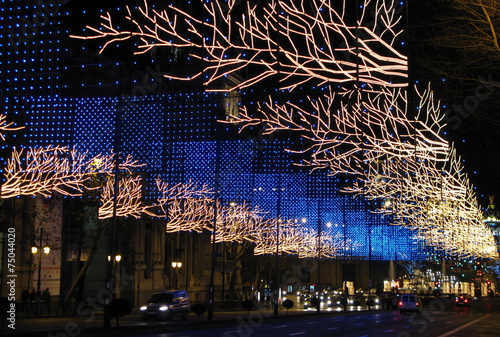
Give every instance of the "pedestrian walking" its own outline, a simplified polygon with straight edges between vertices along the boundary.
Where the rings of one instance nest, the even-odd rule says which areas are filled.
[[[22,307],[23,305],[22,309],[27,315],[29,314],[30,302],[29,304],[30,298],[29,289],[28,291],[27,287],[24,287],[21,295]]]
[[[50,311],[51,299],[51,295],[49,289],[50,288],[46,288],[46,290],[42,293],[41,298],[46,307],[48,316],[50,316],[51,312]]]
[[[35,301],[36,297],[36,292],[34,288],[33,287],[32,291],[29,296],[29,302],[30,300],[29,307],[29,311],[30,313],[33,309],[33,302]]]

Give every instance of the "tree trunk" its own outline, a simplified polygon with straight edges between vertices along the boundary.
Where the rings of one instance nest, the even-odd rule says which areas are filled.
[[[261,270],[260,266],[256,266],[256,272],[254,281],[255,287],[256,290],[259,291],[260,281],[260,274]],[[252,298],[254,295],[255,294],[252,294]]]
[[[92,249],[87,259],[72,284],[63,301],[63,305],[65,309],[69,306],[69,302],[73,292],[85,274],[97,250],[98,246],[98,242],[105,227],[102,223],[98,228],[96,235],[93,242]]]
[[[235,287],[237,275],[238,271],[241,270],[241,259],[244,253],[245,253],[245,249],[246,245],[244,244],[240,244],[242,245],[233,245],[232,248],[232,252],[231,252],[233,263],[233,272],[231,276],[229,287],[228,297],[231,301],[235,299]]]

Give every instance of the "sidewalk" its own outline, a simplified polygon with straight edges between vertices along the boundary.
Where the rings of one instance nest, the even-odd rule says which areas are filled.
[[[182,320],[162,321],[153,321],[143,322],[139,313],[134,313],[120,318],[120,326],[116,328],[116,319],[111,320],[111,328],[103,329],[103,313],[93,313],[89,312],[80,317],[56,316],[35,318],[23,316],[16,318],[15,330],[7,327],[8,322],[4,326],[4,335],[9,336],[45,336],[52,337],[85,336],[99,337],[104,336],[120,336],[154,333],[162,333],[186,330],[200,329],[210,327],[228,327],[235,326],[244,322],[265,322],[293,320],[310,318],[319,315],[323,316],[345,314],[358,314],[370,311],[350,311],[346,312],[334,310],[322,311],[318,314],[315,310],[289,310],[288,315],[285,308],[280,308],[277,318],[274,318],[274,311],[257,309],[250,311],[215,311],[213,322],[208,322],[206,313],[199,318],[191,312],[186,322]],[[376,311],[385,311],[380,309]]]

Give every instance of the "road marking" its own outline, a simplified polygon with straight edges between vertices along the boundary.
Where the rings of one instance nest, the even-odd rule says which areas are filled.
[[[440,337],[446,337],[451,335],[465,328],[482,320],[488,317],[490,315],[483,317],[476,320],[468,323],[457,328],[449,332],[439,336]]]
[[[358,324],[355,325],[357,326],[365,325],[362,323],[358,323]]]
[[[391,330],[387,330],[383,332],[386,333],[387,333],[395,331],[392,329]]]
[[[320,323],[316,321],[314,322],[308,322],[308,324],[316,324]]]
[[[299,333],[295,333],[289,334],[289,336],[302,335],[307,333],[305,332],[297,332]]]
[[[340,328],[338,327],[335,327],[331,328],[326,329],[328,330],[335,330]]]
[[[283,328],[288,326],[286,325],[282,325],[278,326],[273,327],[275,328]]]

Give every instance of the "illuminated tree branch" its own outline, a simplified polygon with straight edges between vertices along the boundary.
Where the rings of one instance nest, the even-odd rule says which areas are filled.
[[[5,182],[2,186],[1,198],[10,198],[22,195],[28,195],[32,196],[39,195],[47,197],[51,196],[54,191],[69,196],[80,196],[84,189],[93,189],[84,183],[90,179],[92,174],[112,174],[114,167],[114,154],[98,155],[89,159],[86,153],[80,153],[67,147],[53,146],[48,147],[30,148],[25,152],[25,158],[23,158],[23,150],[14,149],[11,158],[7,160],[7,166],[5,170]],[[120,164],[120,169],[129,172],[133,168],[144,166],[128,155]]]
[[[236,242],[240,243],[244,241],[253,242],[255,231],[258,231],[265,220],[263,215],[267,214],[257,206],[252,207],[246,203],[239,204],[231,203],[228,205],[220,205],[217,207],[218,211],[217,223],[216,242]]]
[[[140,218],[144,214],[152,216],[155,214],[149,212],[150,206],[143,205],[142,192],[143,185],[141,176],[131,177],[130,176],[119,179],[119,191],[116,202],[117,203],[116,212],[116,217],[129,217]],[[98,215],[99,219],[105,219],[113,217],[114,199],[114,180],[109,177],[102,191],[100,198],[101,204],[98,211]]]
[[[355,179],[351,187],[347,187],[343,191],[385,201],[377,212],[392,215],[395,224],[407,227],[417,232],[416,237],[427,245],[436,247],[454,256],[464,256],[472,254],[492,254],[492,236],[484,229],[473,191],[453,148],[441,135],[444,126],[442,114],[429,89],[421,94],[417,112],[414,118],[408,118],[406,91],[399,89],[376,89],[366,85],[362,90],[346,90],[335,93],[331,90],[320,99],[309,97],[309,109],[289,101],[278,106],[271,97],[267,103],[258,105],[259,116],[252,116],[246,107],[242,107],[239,116],[234,116],[233,123],[241,123],[241,131],[250,126],[263,125],[266,134],[282,130],[295,131],[308,141],[309,147],[302,151],[292,150],[287,151],[308,154],[310,159],[304,165],[311,166],[313,170],[324,169],[334,175],[340,173],[353,175]],[[344,103],[347,97],[349,104]],[[466,233],[460,236],[455,233]]]
[[[65,147],[54,147],[50,146],[46,148],[31,148],[26,151],[26,157],[23,158],[23,150],[13,150],[11,158],[7,160],[7,166],[5,170],[5,181],[2,187],[2,198],[10,198],[22,195],[41,195],[47,197],[51,196],[53,191],[58,192],[64,195],[74,196],[79,195],[83,192],[83,183],[88,179],[87,174],[88,161],[85,154],[80,154]]]
[[[19,130],[25,128],[23,127],[12,127],[14,124],[14,122],[7,123],[7,116],[3,114],[0,114],[0,140],[1,138],[4,142],[5,141],[4,132],[7,131],[14,131]]]
[[[269,77],[277,76],[282,88],[291,90],[305,83],[317,84],[332,83],[360,82],[391,87],[403,87],[407,85],[407,57],[397,50],[395,45],[403,30],[397,27],[401,17],[396,8],[399,3],[380,0],[364,0],[357,18],[347,12],[348,0],[340,1],[336,4],[322,0],[273,0],[264,5],[246,3],[246,9],[240,18],[233,17],[235,2],[201,1],[205,14],[201,16],[195,16],[171,5],[167,10],[158,11],[151,8],[145,0],[144,7],[139,9],[139,19],[133,19],[130,7],[126,7],[127,13],[124,18],[130,25],[130,31],[116,28],[109,12],[101,16],[102,23],[99,28],[87,26],[88,36],[70,36],[79,39],[103,39],[102,52],[110,45],[133,38],[138,39],[136,54],[142,54],[156,47],[197,48],[202,52],[190,56],[202,59],[206,64],[203,70],[185,77],[165,76],[173,79],[190,80],[204,75],[205,86],[246,68],[251,70],[248,78],[229,88],[213,90],[229,91],[254,85]]]

